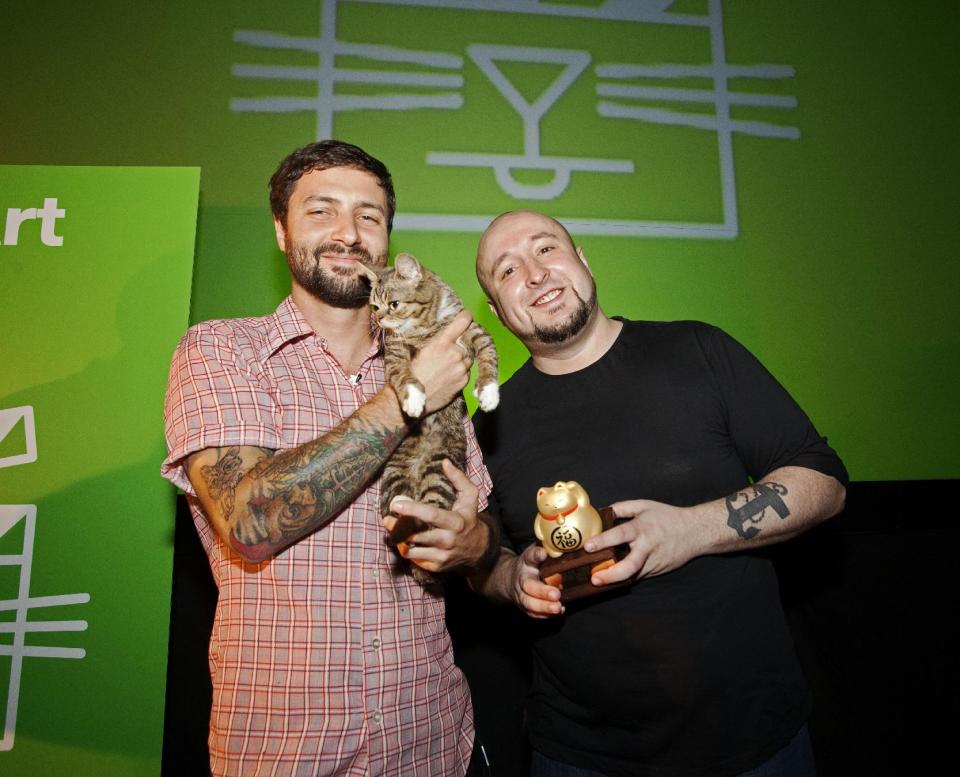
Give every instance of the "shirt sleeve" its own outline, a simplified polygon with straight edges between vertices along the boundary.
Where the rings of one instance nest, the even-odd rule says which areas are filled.
[[[486,510],[488,504],[488,500],[492,490],[492,482],[487,469],[483,462],[482,455],[477,440],[473,424],[469,417],[465,415],[464,426],[466,434],[467,449],[466,454],[466,476],[479,488],[478,505],[478,511]]]
[[[845,485],[850,478],[838,454],[827,444],[827,439],[819,434],[809,418],[784,388],[749,351],[733,338],[718,328],[705,325],[698,332],[698,337],[726,410],[730,432],[733,443],[751,478],[756,481],[775,469],[785,466],[805,467],[832,476]]]
[[[177,346],[171,364],[165,401],[164,419],[168,454],[161,467],[161,474],[189,494],[196,494],[182,466],[187,456],[204,448],[249,445],[276,450],[281,447],[281,439],[276,426],[275,402],[260,383],[256,371],[242,356],[244,350],[236,338],[209,325],[202,324],[191,328]]]

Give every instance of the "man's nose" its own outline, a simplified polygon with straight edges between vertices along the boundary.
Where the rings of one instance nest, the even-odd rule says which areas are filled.
[[[536,261],[531,261],[527,263],[526,273],[527,277],[527,284],[533,286],[538,286],[545,282],[549,276],[549,272],[547,268]]]
[[[355,245],[359,240],[359,236],[355,221],[352,216],[344,214],[339,217],[334,225],[334,229],[331,236],[336,241],[349,245]]]

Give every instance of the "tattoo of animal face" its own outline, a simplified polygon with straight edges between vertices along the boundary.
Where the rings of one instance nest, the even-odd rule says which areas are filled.
[[[201,467],[201,475],[206,483],[211,497],[220,503],[224,516],[228,517],[232,514],[235,504],[235,490],[237,485],[243,477],[242,463],[238,447],[230,447],[218,452],[218,459],[214,465],[205,465]]]
[[[758,526],[764,519],[768,508],[772,509],[781,519],[786,519],[791,512],[781,497],[788,493],[787,488],[779,483],[765,482],[750,487],[752,494],[741,491],[726,497],[725,501],[728,512],[727,523],[744,539],[751,539],[761,532]]]

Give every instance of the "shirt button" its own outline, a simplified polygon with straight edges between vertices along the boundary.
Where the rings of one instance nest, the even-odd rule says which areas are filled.
[[[373,713],[372,717],[374,721],[374,722],[378,723],[382,721],[383,716],[381,710],[377,710]]]
[[[371,643],[373,648],[379,648],[381,645],[381,640],[378,638],[374,638]]]
[[[380,573],[378,569],[373,569],[372,572],[372,576],[375,578],[379,578]]]

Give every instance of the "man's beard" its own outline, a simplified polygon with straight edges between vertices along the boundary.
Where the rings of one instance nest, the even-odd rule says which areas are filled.
[[[544,344],[553,344],[562,343],[578,334],[586,325],[592,313],[597,307],[596,282],[591,279],[591,292],[588,300],[584,301],[574,289],[570,288],[579,303],[570,318],[565,321],[550,327],[534,325],[533,338]]]
[[[369,304],[370,282],[365,276],[345,267],[337,266],[324,266],[321,255],[350,254],[368,264],[378,264],[364,246],[357,246],[349,250],[336,243],[324,243],[311,250],[302,245],[291,246],[287,254],[287,260],[291,273],[298,284],[317,299],[337,308],[354,309],[362,308]]]

